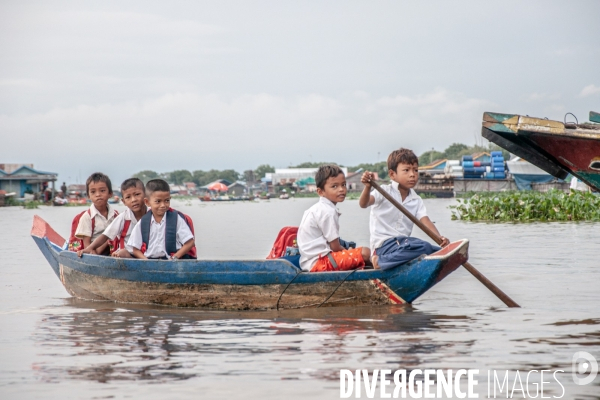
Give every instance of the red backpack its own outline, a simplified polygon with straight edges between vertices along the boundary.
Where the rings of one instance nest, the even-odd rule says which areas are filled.
[[[124,226],[120,236],[115,237],[115,250],[125,249],[125,238],[128,232],[129,228],[131,224],[131,220],[124,220]]]
[[[76,252],[84,249],[83,240],[76,237],[75,234],[80,220],[84,213],[88,213],[91,216],[90,208],[80,213],[75,216],[72,222],[71,231],[70,237],[68,243],[68,250]],[[115,240],[109,242],[110,253],[112,253],[116,247],[117,241],[115,237]],[[92,230],[92,236],[95,228],[95,218],[91,218]],[[114,218],[119,214],[117,210],[114,210]]]
[[[267,259],[274,259],[286,256],[293,256],[299,254],[297,239],[298,227],[293,227],[289,226],[281,229],[275,241],[271,251],[267,257]]]

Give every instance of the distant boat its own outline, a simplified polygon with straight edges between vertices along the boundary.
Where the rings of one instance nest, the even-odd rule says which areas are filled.
[[[245,195],[241,196],[233,196],[223,195],[221,196],[217,196],[213,197],[207,196],[198,196],[199,200],[202,202],[210,202],[235,201],[246,201],[251,200],[250,196]]]
[[[596,190],[600,192],[600,124],[588,123],[581,124],[575,123],[567,123],[518,115],[485,112],[483,116],[482,129],[482,136],[540,168],[556,178],[565,179],[569,173],[575,176]],[[597,113],[590,112],[590,121],[600,122],[600,118]]]
[[[220,309],[248,310],[309,308],[341,306],[370,306],[411,303],[468,260],[468,240],[459,240],[428,256],[422,256],[395,268],[387,270],[364,270],[309,273],[303,271],[286,259],[210,260],[149,260],[127,259],[84,254],[80,259],[75,252],[63,250],[65,240],[57,233],[39,216],[34,216],[31,233],[32,237],[69,294],[80,299]]]

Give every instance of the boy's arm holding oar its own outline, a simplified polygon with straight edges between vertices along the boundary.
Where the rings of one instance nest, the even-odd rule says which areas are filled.
[[[374,196],[370,195],[372,187],[371,183],[374,178],[374,174],[366,170],[361,177],[361,181],[364,185],[364,188],[359,199],[359,204],[361,208],[366,208],[374,204],[375,200]],[[442,236],[437,229],[437,228],[429,218],[428,216],[424,216],[419,221],[441,238],[440,246],[443,247],[447,246],[450,242],[446,237]]]
[[[374,174],[366,170],[361,177],[361,181],[364,185],[363,190],[359,199],[359,204],[361,208],[366,208],[374,204],[375,199],[371,194],[371,180],[374,179]]]

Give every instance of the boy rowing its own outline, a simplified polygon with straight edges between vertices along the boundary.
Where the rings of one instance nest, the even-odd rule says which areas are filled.
[[[371,194],[371,181],[374,177],[373,173],[367,171],[362,174],[361,181],[365,186],[359,200],[359,204],[361,208],[371,207],[370,218],[370,246],[373,252],[372,262],[379,265],[380,269],[389,269],[405,263],[424,254],[428,255],[440,250],[440,248],[418,238],[410,237],[413,226],[413,222],[379,193],[375,191]],[[439,235],[438,230],[428,216],[422,199],[412,188],[418,183],[418,159],[414,153],[408,149],[401,148],[392,152],[389,156],[387,162],[391,184],[380,186],[412,214],[426,226],[434,232]],[[442,236],[442,248],[449,243],[448,239]]]

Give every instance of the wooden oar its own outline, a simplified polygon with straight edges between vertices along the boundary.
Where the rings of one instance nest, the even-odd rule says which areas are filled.
[[[379,184],[372,180],[369,184],[379,192],[414,223],[438,244],[441,244],[442,239],[414,216],[403,206],[385,191],[381,188]],[[510,297],[503,292],[488,279],[469,263],[465,262],[462,266],[468,271],[501,300],[509,307],[521,307],[516,303]]]

